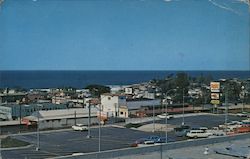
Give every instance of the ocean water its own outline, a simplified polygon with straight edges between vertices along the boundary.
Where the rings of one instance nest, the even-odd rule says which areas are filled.
[[[20,87],[29,89],[30,88],[48,88],[65,87],[69,86],[77,88],[83,88],[90,84],[115,85],[125,85],[139,83],[148,81],[152,79],[162,79],[172,74],[174,75],[180,71],[0,71],[0,88],[4,88],[9,87],[9,88],[16,87]],[[201,75],[206,76],[211,75],[214,80],[222,78],[238,78],[245,79],[250,78],[250,71],[183,71],[189,74],[188,75],[193,77]]]

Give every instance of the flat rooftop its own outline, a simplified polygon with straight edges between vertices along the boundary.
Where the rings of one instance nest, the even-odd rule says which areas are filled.
[[[23,93],[19,92],[21,93],[9,93],[7,94],[3,93],[5,94],[0,93],[1,98],[2,97],[5,96],[25,96],[26,94],[27,93]]]
[[[154,99],[142,98],[138,98],[132,99],[134,98],[129,98],[125,100],[129,102],[130,101],[148,101],[159,100],[161,99]]]

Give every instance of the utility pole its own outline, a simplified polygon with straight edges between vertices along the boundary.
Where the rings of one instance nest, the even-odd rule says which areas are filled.
[[[74,125],[76,125],[76,111],[74,111]]]
[[[168,90],[166,93],[166,97],[165,102],[166,100],[165,105],[166,103],[165,108],[166,106],[165,110],[166,116],[165,121],[166,129],[166,133],[165,131],[166,135],[165,133],[166,139],[166,143],[168,143],[168,125],[167,127],[168,121],[167,117],[168,113],[168,98],[167,100],[169,92],[175,89],[170,89],[172,90]]]
[[[165,121],[166,127],[166,135],[165,133],[166,139],[166,143],[168,143],[168,125],[167,127],[168,121],[167,117],[168,113],[168,102],[167,100],[166,107],[166,113],[165,111],[166,115]]]
[[[118,116],[117,109],[117,103],[115,103],[115,124],[117,121],[117,114]]]
[[[227,126],[228,118],[228,90],[226,87],[225,98],[225,123]]]
[[[99,142],[98,149],[100,153],[101,151],[101,106],[100,104],[99,111]]]
[[[89,102],[88,109],[88,133],[87,138],[91,138],[90,130],[91,118],[91,106]]]
[[[19,133],[21,133],[21,123],[22,115],[21,110],[22,112],[21,105],[19,102],[19,118],[20,116],[19,123]]]
[[[153,105],[153,132],[155,132],[155,105]]]

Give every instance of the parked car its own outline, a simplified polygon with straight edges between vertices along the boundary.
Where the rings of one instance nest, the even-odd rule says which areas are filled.
[[[72,128],[73,130],[78,131],[84,131],[88,130],[88,127],[83,125],[84,124],[75,124],[77,125],[73,125]]]
[[[151,144],[155,144],[166,143],[166,137],[152,136],[150,136],[146,138],[141,138],[137,140],[133,143],[132,142],[131,147],[136,147],[140,144],[144,144],[148,145]],[[174,142],[177,141],[173,138],[168,138],[168,142]]]
[[[144,142],[146,139],[145,138],[141,138],[137,140],[131,144],[131,147],[137,147],[139,143],[140,144],[144,144]]]
[[[190,130],[187,134],[186,136],[190,138],[206,138],[214,134],[207,132],[206,132],[202,130]]]
[[[150,137],[146,138],[147,140],[143,143],[146,144],[153,144],[157,142],[160,138],[159,136],[148,136]]]
[[[154,143],[166,143],[166,137],[161,137]],[[167,142],[174,142],[177,141],[173,138],[169,138],[169,136]]]
[[[166,113],[164,113],[156,116],[161,119],[167,119],[165,118],[169,119],[173,118],[173,115],[172,115],[167,114],[166,116]]]
[[[242,120],[241,123],[242,125],[249,126],[250,128],[250,119],[246,119],[248,120]]]
[[[243,112],[241,113],[237,113],[236,116],[241,117],[248,117],[248,113],[247,112]]]
[[[222,130],[219,129],[219,127],[214,127],[211,129],[206,130],[206,132],[212,133],[214,136],[223,136],[227,134]]]
[[[234,130],[232,129],[236,128],[241,127],[241,122],[237,121],[231,121],[231,122],[224,124],[219,125],[219,128],[226,129]]]
[[[140,144],[154,144],[154,141],[153,141],[148,138],[141,138],[135,141],[135,142],[131,144],[131,147],[136,147]]]
[[[186,125],[182,125],[179,127],[174,128],[175,135],[178,137],[182,137],[186,136],[187,132],[190,130],[190,126]]]
[[[199,127],[199,130],[207,131],[209,129],[206,127]]]

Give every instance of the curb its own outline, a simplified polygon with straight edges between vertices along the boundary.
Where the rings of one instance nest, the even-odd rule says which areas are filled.
[[[31,143],[30,145],[19,147],[3,148],[1,148],[1,151],[5,151],[12,150],[24,149],[29,148],[33,146]]]

